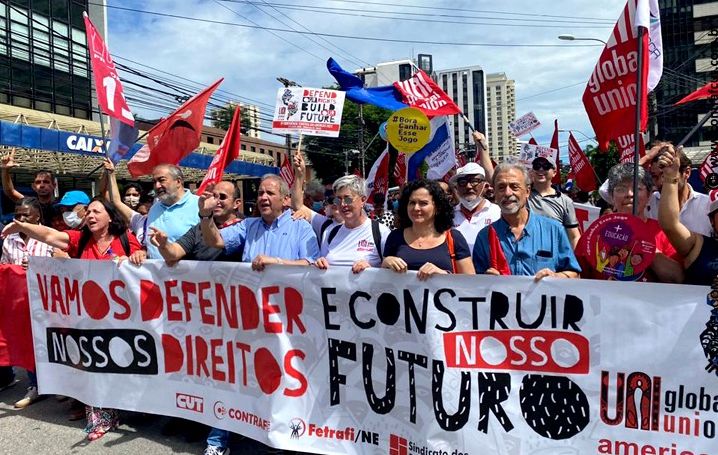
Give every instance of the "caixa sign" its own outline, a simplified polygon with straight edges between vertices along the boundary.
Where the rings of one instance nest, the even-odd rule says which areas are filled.
[[[72,134],[67,136],[66,143],[67,148],[72,151],[93,153],[104,154],[104,149],[103,147],[105,142],[102,139],[90,136]],[[109,141],[107,141],[108,145]]]

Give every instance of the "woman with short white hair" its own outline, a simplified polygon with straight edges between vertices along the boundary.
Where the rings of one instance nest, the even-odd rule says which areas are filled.
[[[366,201],[366,187],[365,180],[355,175],[349,175],[338,178],[333,184],[334,198],[334,204],[344,220],[344,224],[336,226],[326,231],[320,241],[320,257],[316,262],[316,266],[321,269],[326,269],[330,266],[351,266],[354,273],[358,273],[369,267],[379,267],[383,261],[382,252],[383,245],[390,231],[387,227],[374,220],[369,219],[364,210],[364,205]]]

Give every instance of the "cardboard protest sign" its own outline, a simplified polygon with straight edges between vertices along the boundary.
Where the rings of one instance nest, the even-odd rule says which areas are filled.
[[[430,121],[426,115],[420,110],[416,108],[405,108],[393,113],[388,120],[386,129],[388,141],[399,151],[408,154],[415,152],[421,149],[428,143],[431,136],[431,126]]]
[[[528,168],[531,168],[533,161],[537,158],[545,158],[555,166],[556,164],[557,150],[553,148],[527,143],[521,145],[521,148],[519,154],[519,162]]]
[[[537,128],[541,125],[539,121],[536,117],[532,111],[519,118],[515,120],[509,124],[509,128],[512,133],[515,137],[520,137],[532,131]]]
[[[339,137],[345,92],[341,91],[300,87],[286,87],[278,90],[275,111],[272,126],[273,132],[282,134],[291,133],[299,133],[307,135],[333,137]]]
[[[324,272],[313,267],[270,266],[263,272],[252,271],[249,264],[182,261],[173,267],[151,260],[140,267],[103,261],[63,260],[33,257],[27,275],[40,394],[70,395],[90,405],[181,417],[242,434],[283,450],[330,454],[580,454],[715,454],[715,423],[718,419],[718,379],[712,366],[718,321],[706,304],[707,287],[544,278],[536,284],[532,277],[441,275],[419,282],[414,271],[402,274],[371,268],[356,276],[349,268],[331,267]]]

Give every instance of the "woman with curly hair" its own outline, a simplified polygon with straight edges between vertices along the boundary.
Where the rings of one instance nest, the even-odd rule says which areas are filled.
[[[126,223],[115,207],[102,198],[96,197],[88,206],[84,221],[84,225],[81,230],[59,231],[52,228],[17,219],[3,229],[2,236],[6,237],[14,233],[19,233],[65,251],[73,258],[92,260],[123,260],[142,247],[132,233],[128,231]],[[86,414],[88,422],[84,432],[88,434],[87,438],[91,441],[98,439],[119,425],[118,411],[113,409],[86,406]]]
[[[432,275],[452,273],[473,274],[475,273],[468,244],[459,231],[452,229],[454,212],[448,197],[436,181],[421,179],[409,183],[403,190],[399,202],[398,215],[401,228],[390,232],[385,245],[382,267],[399,272],[410,270],[417,270],[419,280],[425,280]]]

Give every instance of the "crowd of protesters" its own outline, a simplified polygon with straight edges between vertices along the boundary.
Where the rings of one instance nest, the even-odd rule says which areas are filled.
[[[583,251],[586,242],[576,217],[574,202],[588,202],[588,193],[567,193],[550,183],[558,170],[552,159],[536,158],[528,169],[518,162],[491,166],[483,135],[474,133],[481,164],[472,161],[457,169],[446,181],[414,180],[397,191],[376,195],[368,205],[365,180],[353,175],[337,178],[330,191],[315,182],[306,182],[304,158],[298,152],[292,158],[296,181],[291,188],[277,175],[265,175],[258,186],[256,217],[243,219],[239,192],[235,183],[223,181],[200,195],[187,190],[181,168],[167,164],[157,166],[152,173],[154,201],[135,183],[119,188],[112,163],[106,161],[100,196],[92,198],[79,190],[68,191],[58,202],[54,198],[56,182],[51,171],[38,171],[32,184],[34,195],[26,196],[15,190],[9,171],[15,166],[13,151],[2,158],[3,192],[16,203],[15,220],[3,228],[2,263],[27,267],[29,255],[122,261],[126,260],[139,267],[146,259],[164,260],[170,266],[181,260],[247,262],[258,272],[271,265],[314,266],[320,269],[349,266],[356,275],[369,268],[386,268],[397,274],[415,270],[418,280],[429,280],[433,275],[462,274],[513,275],[532,276],[537,281],[547,277],[566,279],[606,277]],[[638,184],[637,211],[642,228],[656,245],[655,257],[639,281],[709,285],[718,274],[718,244],[715,236],[718,202],[690,188],[691,163],[682,151],[669,143],[659,142],[642,158]],[[600,214],[634,212],[633,166],[620,164],[612,168],[601,191]],[[86,407],[88,440],[98,439],[119,425],[117,410]],[[225,454],[228,450],[229,432],[212,428],[207,440],[206,455]],[[22,409],[38,399],[37,378],[29,371],[30,386],[26,395],[14,405]],[[625,268],[637,267],[642,258],[619,251],[612,256],[597,262],[622,261]],[[0,391],[15,383],[13,368],[0,366]]]

